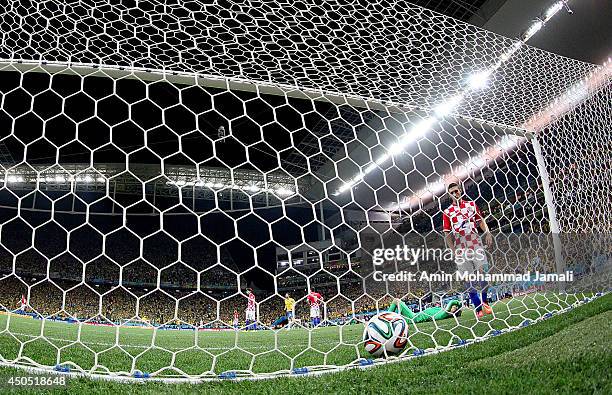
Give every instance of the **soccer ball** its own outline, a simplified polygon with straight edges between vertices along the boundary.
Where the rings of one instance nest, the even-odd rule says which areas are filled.
[[[393,355],[401,353],[407,344],[408,326],[406,320],[399,314],[392,312],[382,312],[377,314],[369,320],[365,326],[363,335],[364,345],[367,352],[373,356],[380,356],[384,354],[386,349],[386,355]]]

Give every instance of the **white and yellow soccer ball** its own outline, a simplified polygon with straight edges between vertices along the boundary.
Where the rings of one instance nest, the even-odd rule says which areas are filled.
[[[400,354],[406,346],[408,342],[407,338],[408,334],[408,325],[405,319],[399,314],[392,312],[382,312],[377,314],[368,321],[365,326],[363,336],[364,346],[367,352],[373,356],[377,357],[382,355],[387,356]]]

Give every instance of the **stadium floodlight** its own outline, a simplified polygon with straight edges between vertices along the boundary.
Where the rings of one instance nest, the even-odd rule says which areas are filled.
[[[346,182],[340,186],[336,192],[334,192],[334,196],[337,196],[344,192],[345,192],[352,188],[354,184],[349,181],[350,182]]]
[[[541,30],[544,25],[543,21],[539,19],[537,19],[525,32],[522,37],[523,42],[528,40],[539,31]]]
[[[491,70],[482,71],[472,74],[468,79],[468,85],[471,90],[476,90],[485,88],[487,86],[488,80],[491,74]]]
[[[565,3],[564,1],[558,1],[555,3],[546,10],[544,14],[544,22],[546,22],[552,18],[556,13],[562,9]]]
[[[408,147],[412,143],[416,141],[426,133],[435,124],[436,119],[432,117],[428,117],[419,122],[407,133],[402,136],[399,142],[392,144],[389,148],[386,153],[377,158],[374,162],[368,165],[363,172],[357,175],[349,181],[343,184],[333,195],[337,196],[351,188],[355,185],[363,180],[365,176],[373,171],[386,162],[390,158],[402,152],[404,148]]]
[[[588,96],[588,88],[586,84],[582,82],[580,82],[571,87],[568,91],[566,96],[566,100],[573,104],[578,102],[582,100]]]
[[[436,119],[433,117],[429,117],[420,121],[406,134],[401,139],[402,143],[406,146],[418,140],[424,136],[431,128],[436,122]]]
[[[379,166],[383,164],[389,159],[389,155],[387,154],[383,154],[375,161],[376,165],[380,165]]]
[[[376,163],[370,163],[372,164],[368,165],[364,171],[367,175],[368,174],[373,171],[378,167]]]
[[[334,195],[338,195],[348,190],[363,179],[366,175],[362,173],[359,173],[354,177],[347,182],[342,185]]]
[[[521,41],[516,42],[506,51],[499,57],[499,61],[489,69],[478,72],[468,77],[468,89],[473,91],[482,89],[486,87],[490,77],[503,63],[507,62],[518,49],[544,26],[546,21],[550,20],[566,3],[565,1],[559,1],[551,6],[544,14],[544,20],[540,19],[536,19],[529,29],[521,35]],[[457,107],[465,97],[463,93],[461,93],[440,104],[433,110],[436,118],[443,118],[453,113]],[[401,152],[405,145],[397,146],[395,145],[391,147],[389,155],[393,156],[397,153]],[[346,183],[333,195],[339,195],[357,183]],[[422,135],[416,131],[412,131],[413,136],[405,137],[406,140],[411,141],[417,140]],[[385,156],[381,162],[385,162],[387,158]],[[428,129],[422,129],[425,133]],[[568,7],[568,11],[571,12]]]
[[[8,182],[15,183],[20,183],[24,181],[24,178],[20,176],[8,176],[7,179]]]
[[[86,175],[83,180],[88,183],[90,183],[94,181],[94,178],[92,176],[88,175]]]
[[[394,156],[401,152],[404,147],[403,144],[402,144],[398,142],[391,145],[387,151],[389,155]]]
[[[449,115],[454,111],[455,111],[457,107],[460,103],[463,98],[463,94],[459,94],[438,105],[434,110],[435,115],[439,118],[443,118]]]
[[[291,190],[284,188],[279,188],[275,190],[275,193],[280,196],[289,196],[294,194],[295,193]]]

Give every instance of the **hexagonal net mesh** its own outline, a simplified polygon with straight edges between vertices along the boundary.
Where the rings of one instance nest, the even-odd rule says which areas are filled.
[[[197,1],[88,1],[9,2],[0,6],[0,178],[0,364],[118,378],[185,380],[276,376],[340,370],[444,350],[524,326],[564,310],[609,288],[610,230],[609,190],[612,177],[610,134],[612,123],[610,70],[550,54],[404,2],[379,1],[362,6],[343,1],[246,2],[208,5]],[[465,207],[481,217],[487,264],[472,271],[500,276],[473,284],[442,276],[464,267],[441,257],[376,261],[382,248],[444,249],[455,231],[453,208]],[[363,323],[399,299],[409,311],[407,345],[399,355],[372,356],[363,348]],[[490,68],[481,90],[464,86],[465,75]],[[454,182],[463,188],[463,203],[453,206],[446,189]],[[539,280],[535,273],[574,274],[565,281]],[[456,312],[436,315],[454,300],[462,306]],[[504,277],[529,272],[524,279]]]

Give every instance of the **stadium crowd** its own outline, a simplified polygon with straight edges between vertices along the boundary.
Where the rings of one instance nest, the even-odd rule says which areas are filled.
[[[73,319],[102,324],[135,322],[148,323],[156,325],[169,324],[215,327],[231,327],[235,310],[239,312],[240,322],[244,322],[244,310],[248,299],[233,286],[204,293],[192,290],[165,288],[153,289],[130,286],[114,286],[103,284],[84,284],[69,280],[42,280],[28,285],[13,275],[2,279],[2,292],[0,296],[0,309],[7,312],[18,310],[22,295],[27,299],[27,311],[42,317],[51,317],[61,319]],[[341,283],[340,294],[336,282],[320,284],[317,289],[325,299],[324,307],[326,319],[336,319],[359,316],[367,312],[386,308],[394,297],[406,296],[402,291],[389,289],[389,293],[373,288],[369,292],[360,282]],[[284,295],[273,294],[263,290],[256,290],[259,324],[269,325],[280,316],[285,314]],[[293,290],[291,294],[298,302],[295,307],[296,318],[305,322],[309,321],[309,306],[305,298],[306,288]],[[424,288],[413,291],[411,303],[422,303],[425,292]]]

